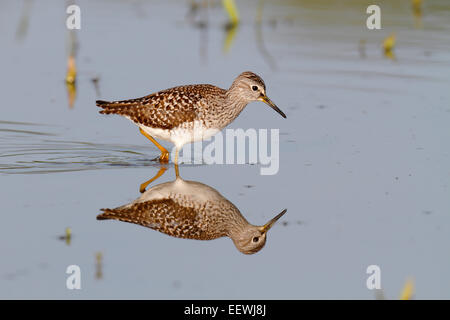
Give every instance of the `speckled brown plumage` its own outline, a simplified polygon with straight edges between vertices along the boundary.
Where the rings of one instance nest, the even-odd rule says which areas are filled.
[[[135,203],[129,206],[112,209],[102,209],[103,213],[96,218],[100,220],[113,219],[136,224],[156,230],[178,238],[182,238],[202,240],[210,240],[227,235],[223,230],[212,230],[208,226],[208,220],[204,213],[206,206],[204,205],[198,208],[184,206],[171,199],[157,199],[157,200]]]
[[[207,84],[180,86],[161,91],[141,98],[119,101],[108,102],[99,100],[96,105],[104,109],[99,112],[105,114],[118,114],[129,118],[137,124],[160,129],[173,129],[185,123],[189,123],[195,120],[201,120],[205,119],[205,111],[215,107],[216,102],[219,103],[224,99],[226,90]]]

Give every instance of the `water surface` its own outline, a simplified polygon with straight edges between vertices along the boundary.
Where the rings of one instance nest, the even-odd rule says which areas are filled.
[[[0,123],[0,182],[2,204],[0,230],[0,298],[170,298],[258,298],[274,299],[347,298],[374,299],[375,293],[366,288],[366,268],[373,263],[381,267],[383,295],[396,300],[407,278],[414,278],[416,298],[450,298],[449,226],[450,134],[450,5],[444,0],[424,1],[421,17],[414,14],[409,2],[379,1],[382,11],[382,31],[368,31],[365,26],[367,1],[348,1],[330,5],[329,1],[237,1],[242,23],[235,29],[224,29],[228,17],[219,3],[206,8],[192,6],[190,1],[76,1],[82,11],[82,30],[70,33],[64,26],[66,2],[41,2],[29,0],[0,2],[0,56],[2,97]],[[251,103],[229,128],[280,128],[280,172],[274,176],[260,176],[259,165],[185,165],[180,168],[182,177],[209,185],[234,204],[250,222],[261,225],[285,208],[289,211],[268,235],[266,246],[257,254],[249,256],[239,253],[229,238],[206,241],[177,239],[137,225],[96,221],[101,208],[118,206],[139,197],[139,184],[152,177],[159,169],[153,159],[159,155],[133,124],[120,117],[99,115],[94,100],[138,97],[165,88],[188,83],[212,83],[225,88],[243,70],[253,70],[265,79],[268,95],[289,116],[285,120],[261,103]],[[64,84],[68,56],[75,51],[78,72],[76,93]],[[82,290],[66,290],[66,267],[72,264],[81,266]],[[394,31],[398,39],[392,59],[383,56],[380,43]],[[157,183],[174,180],[174,171],[171,165]],[[72,231],[70,245],[59,239],[68,226]]]

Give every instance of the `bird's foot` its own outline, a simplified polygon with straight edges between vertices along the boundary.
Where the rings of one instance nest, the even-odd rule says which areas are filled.
[[[169,162],[169,156],[170,156],[169,152],[162,152],[159,158],[159,162],[165,164]]]

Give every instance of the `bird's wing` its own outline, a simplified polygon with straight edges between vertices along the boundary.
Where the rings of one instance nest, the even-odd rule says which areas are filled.
[[[162,232],[174,237],[203,240],[215,238],[207,232],[207,223],[205,217],[202,213],[202,208],[196,208],[184,206],[169,198],[164,199],[159,199],[143,202],[137,202],[113,209],[101,209],[102,213],[97,216],[97,220],[113,219],[140,225]]]
[[[129,118],[136,123],[154,128],[167,129],[173,129],[186,122],[192,122],[198,118],[198,106],[205,103],[208,97],[216,95],[223,94],[225,90],[219,88],[211,85],[190,85],[176,87],[161,91],[141,98],[126,100],[109,102],[100,100],[96,101],[96,105],[104,109],[99,112],[105,114],[118,114]]]

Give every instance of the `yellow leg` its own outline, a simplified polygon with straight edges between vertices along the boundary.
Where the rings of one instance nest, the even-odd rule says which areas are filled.
[[[175,168],[176,178],[180,177],[179,176],[178,160],[179,156],[179,150],[178,147],[175,151]]]
[[[163,175],[167,168],[161,166],[157,174],[152,178],[145,182],[140,185],[140,191],[141,193],[145,192],[147,186],[151,183],[156,180]]]
[[[175,168],[176,178],[180,177],[179,176],[179,170],[178,165],[179,164],[175,163]]]
[[[175,164],[178,164],[179,153],[179,149],[177,148],[176,147],[175,154],[175,162],[174,160]]]
[[[161,152],[161,154],[159,158],[159,161],[162,163],[168,163],[169,161],[169,152],[161,145],[151,136],[144,131],[140,128],[139,129],[141,134],[143,135],[155,144]]]

